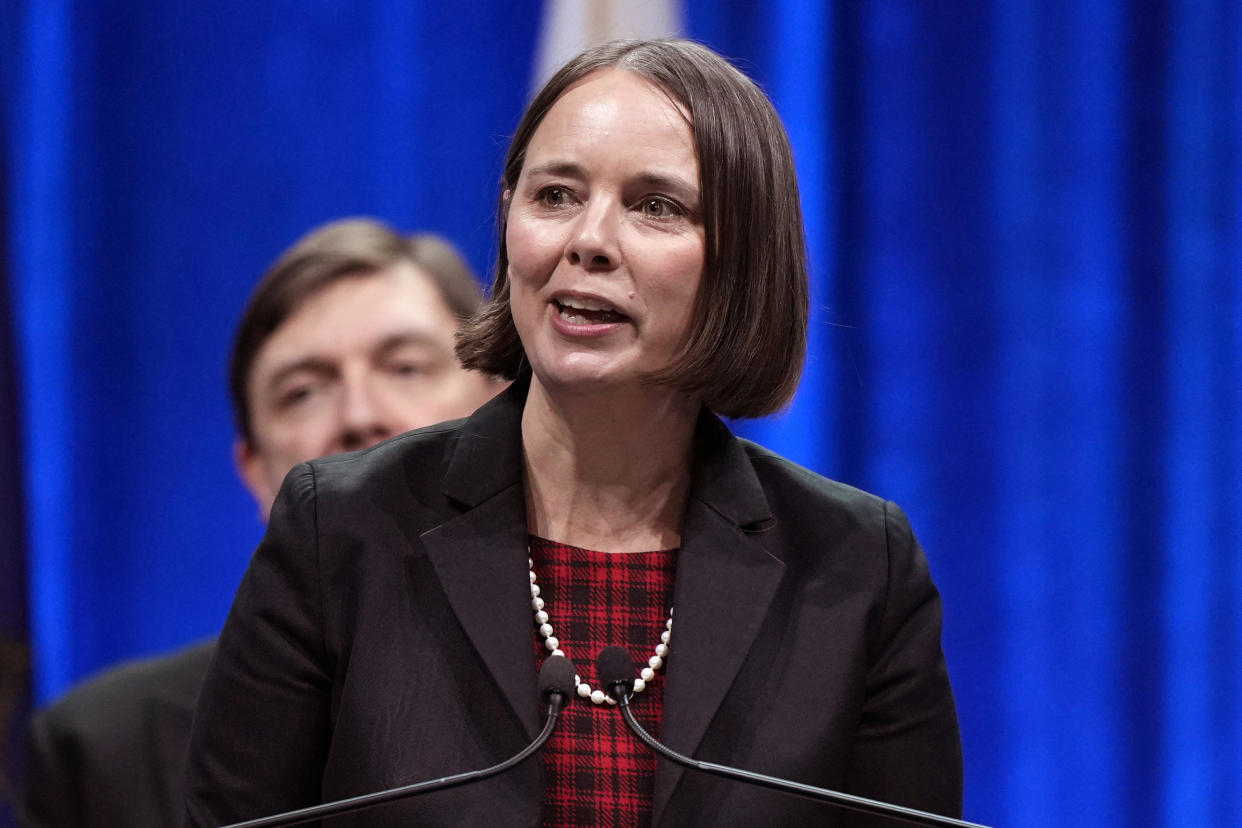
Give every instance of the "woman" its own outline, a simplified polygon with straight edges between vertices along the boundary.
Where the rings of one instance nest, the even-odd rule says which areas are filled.
[[[317,461],[291,472],[235,602],[199,706],[190,758],[188,815],[195,826],[240,819],[491,765],[519,750],[540,727],[535,678],[538,662],[562,651],[575,661],[582,682],[544,756],[493,780],[365,812],[358,824],[619,825],[864,824],[848,812],[654,763],[598,694],[591,664],[602,646],[623,645],[647,666],[634,710],[669,746],[700,758],[952,815],[960,809],[961,767],[956,718],[939,642],[940,604],[923,556],[895,505],[825,479],[731,435],[716,416],[757,417],[785,405],[797,384],[805,346],[807,295],[801,216],[788,140],[771,105],[755,85],[709,50],[683,40],[601,45],[572,60],[536,96],[512,140],[502,181],[500,250],[492,300],[462,332],[458,350],[466,365],[516,380],[509,390],[467,419],[411,433],[364,453]]]

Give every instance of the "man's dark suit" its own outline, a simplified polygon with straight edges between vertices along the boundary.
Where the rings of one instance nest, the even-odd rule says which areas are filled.
[[[204,642],[168,656],[132,662],[88,680],[33,718],[28,745],[28,775],[21,823],[28,828],[110,828],[121,825],[148,828],[175,825],[183,811],[182,779],[191,723],[200,685],[214,650],[214,642]]]
[[[413,432],[363,452],[315,461],[291,471],[239,591],[203,689],[188,765],[188,825],[212,825],[487,766],[518,751],[540,728],[528,582],[520,423],[525,387],[520,382],[468,419]],[[895,505],[816,475],[755,445],[735,439],[716,418],[705,412],[697,427],[693,477],[675,578],[676,634],[668,663],[661,738],[673,748],[700,758],[946,813],[960,811],[961,763],[956,717],[940,646],[941,609],[921,551]],[[688,772],[661,761],[654,783],[654,825],[865,824],[829,807]],[[542,776],[540,762],[531,761],[494,780],[368,811],[339,825],[539,825]]]

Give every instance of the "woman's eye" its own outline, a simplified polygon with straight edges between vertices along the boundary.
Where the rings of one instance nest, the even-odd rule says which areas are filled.
[[[640,206],[643,214],[655,218],[664,218],[679,215],[683,212],[674,203],[667,199],[660,197],[648,197],[643,199]]]
[[[552,186],[540,190],[537,196],[538,200],[547,206],[554,207],[564,206],[569,200],[568,194],[564,188]]]

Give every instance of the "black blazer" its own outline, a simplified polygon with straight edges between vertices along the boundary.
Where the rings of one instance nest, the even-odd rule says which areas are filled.
[[[155,828],[177,824],[184,810],[184,761],[196,699],[213,651],[214,642],[204,642],[169,655],[129,662],[83,682],[33,718],[28,739],[26,782],[18,821],[27,828],[112,828],[116,826]]]
[[[365,451],[302,464],[289,474],[236,598],[199,700],[188,762],[188,825],[213,825],[488,766],[521,749],[541,728],[528,582],[520,423],[526,385],[519,383],[466,419],[412,432]],[[924,558],[897,506],[822,477],[734,436],[706,411],[697,425],[694,466],[675,583],[676,633],[668,664],[661,738],[674,749],[704,759],[953,815],[960,812],[962,770],[957,720],[940,644],[941,606]],[[826,806],[658,764],[652,813],[655,825],[872,824]],[[333,825],[539,825],[542,770],[536,759],[490,781],[377,808]]]

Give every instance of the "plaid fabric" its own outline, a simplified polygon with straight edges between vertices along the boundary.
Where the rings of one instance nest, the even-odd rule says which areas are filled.
[[[631,554],[608,554],[573,547],[531,536],[530,545],[535,574],[556,636],[582,679],[594,689],[600,689],[594,659],[603,648],[613,645],[627,648],[639,668],[646,666],[668,618],[676,566],[676,550]],[[546,782],[543,825],[552,828],[575,826],[615,826],[629,828],[650,825],[655,756],[629,731],[616,707],[575,696],[565,709],[556,732],[542,752]],[[659,733],[664,680],[663,669],[631,703],[637,720],[652,734]],[[533,633],[540,663],[549,655],[537,630]],[[671,639],[669,658],[676,658],[676,636]]]

